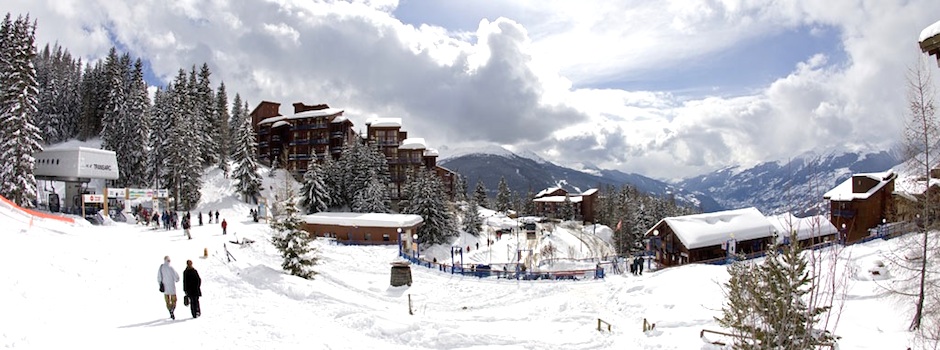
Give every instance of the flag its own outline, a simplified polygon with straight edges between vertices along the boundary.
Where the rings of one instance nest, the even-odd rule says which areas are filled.
[[[622,218],[618,223],[616,227],[616,230],[619,231],[621,229],[622,225]]]

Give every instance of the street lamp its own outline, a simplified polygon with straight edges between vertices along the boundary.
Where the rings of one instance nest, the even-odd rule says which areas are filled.
[[[399,248],[399,256],[401,257],[403,254],[403,249],[402,234],[402,230],[401,228],[397,228],[398,238],[397,236]]]
[[[416,258],[416,259],[420,259],[420,251],[419,246],[418,235],[417,234],[413,234],[412,239],[413,237],[415,250]]]

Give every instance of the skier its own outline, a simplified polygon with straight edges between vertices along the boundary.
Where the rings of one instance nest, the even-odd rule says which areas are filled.
[[[170,265],[171,260],[168,255],[164,257],[164,262],[160,267],[158,271],[158,280],[160,284],[160,291],[163,292],[166,306],[170,314],[171,319],[175,319],[174,313],[176,305],[177,299],[175,287],[175,283],[179,281],[179,276],[175,270]]]
[[[199,299],[201,296],[201,279],[196,269],[192,265],[191,259],[186,261],[187,266],[184,270],[183,277],[183,286],[184,292],[189,304],[193,318],[198,318],[201,314]]]
[[[217,209],[214,215],[215,217],[215,222],[218,223],[219,223],[219,212]]]
[[[203,216],[201,210],[198,215],[198,221],[200,226],[203,226]]]
[[[226,231],[227,227],[227,223],[225,219],[223,219],[221,223],[221,226],[223,231],[223,235],[226,235],[227,233]]]

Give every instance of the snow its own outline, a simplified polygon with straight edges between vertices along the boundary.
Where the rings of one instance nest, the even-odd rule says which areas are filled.
[[[426,142],[424,138],[407,138],[401,142],[398,148],[401,149],[427,149]]]
[[[348,226],[377,227],[389,227],[393,228],[410,227],[420,224],[423,220],[421,216],[405,214],[367,213],[339,212],[321,212],[302,216],[303,221],[309,224]]]
[[[606,279],[577,281],[530,281],[466,277],[412,265],[413,286],[389,287],[390,263],[397,258],[398,246],[340,246],[321,239],[314,243],[320,259],[315,280],[305,280],[283,274],[278,255],[268,240],[272,232],[266,223],[254,223],[248,215],[251,205],[240,202],[229,179],[225,179],[217,169],[206,174],[201,204],[191,213],[219,210],[228,223],[229,236],[222,236],[219,224],[193,225],[192,240],[185,239],[181,230],[156,230],[131,223],[116,223],[106,226],[68,226],[47,220],[27,220],[27,215],[0,204],[1,237],[0,260],[4,265],[0,295],[5,307],[0,346],[9,349],[119,348],[156,349],[517,349],[720,349],[699,339],[701,329],[722,330],[715,321],[724,299],[720,285],[729,278],[723,266],[692,265],[645,273],[641,276],[609,274]],[[861,275],[849,280],[837,333],[842,349],[902,349],[915,346],[908,331],[910,301],[899,302],[881,287],[887,281],[872,281]],[[156,270],[167,254],[179,273],[190,258],[203,279],[202,316],[192,320],[180,301],[176,320],[169,320],[156,279]],[[550,242],[572,258],[603,254],[603,246],[595,243],[610,234],[605,226],[583,227],[579,223],[540,224],[541,242]],[[900,269],[884,257],[903,243],[897,239],[888,241],[879,240],[847,247],[838,261],[864,271],[877,260],[888,262],[888,283],[899,281],[892,276]],[[525,236],[505,236],[486,249],[486,240],[462,234],[453,245],[464,246],[482,244],[462,257],[469,263],[496,263],[510,261]],[[450,246],[422,247],[421,256],[450,262]],[[264,194],[273,200],[272,187],[284,180],[264,176]],[[507,224],[514,220],[481,209],[481,214]],[[257,242],[244,247],[228,241],[250,237]],[[643,319],[656,324],[655,331],[641,332]],[[598,318],[612,325],[611,332],[597,330]],[[553,268],[581,263],[560,261]],[[225,248],[238,260],[226,261]],[[579,239],[597,232],[597,239]]]
[[[884,172],[870,173],[861,173],[855,174],[844,181],[834,188],[824,194],[823,198],[833,201],[851,201],[857,199],[867,199],[873,194],[877,192],[886,185],[889,181],[895,177],[893,172],[889,171]],[[852,183],[854,178],[859,177],[859,176],[866,177],[880,182],[867,191],[860,193],[854,193]]]
[[[565,201],[566,196],[549,196],[545,197],[536,198],[532,201],[537,202],[549,202],[560,203]],[[582,196],[568,196],[567,198],[573,203],[580,203],[582,200]]]
[[[340,114],[344,112],[344,109],[330,108],[325,108],[327,109],[312,110],[296,113],[288,118],[293,119],[308,118],[317,117],[330,116]]]
[[[751,207],[742,209],[665,218],[660,222],[666,222],[687,249],[692,249],[718,245],[732,238],[738,241],[742,241],[772,236],[775,228],[768,219],[755,208]]]
[[[288,117],[284,116],[279,116],[281,115],[277,116],[271,117],[261,120],[258,124],[260,125],[262,124],[273,123],[285,120]]]
[[[288,122],[283,120],[279,120],[281,121],[274,122],[271,126],[272,129],[277,128],[283,126],[288,126],[291,124]]]
[[[433,148],[428,148],[424,151],[423,156],[434,157],[440,156],[439,155],[439,153],[437,149]]]
[[[550,187],[545,189],[544,189],[536,194],[534,197],[539,198],[561,189],[560,187]]]
[[[516,156],[516,154],[502,146],[491,144],[478,147],[464,147],[452,149],[442,149],[442,160],[475,154],[488,155],[494,155],[506,157]]]
[[[918,42],[922,42],[930,38],[940,34],[940,20],[923,29],[920,34]]]
[[[402,118],[371,118],[365,123],[371,125],[371,127],[402,127]]]
[[[778,235],[777,239],[778,243],[782,243],[786,237],[789,237],[788,232],[796,231],[798,240],[803,240],[815,237],[821,237],[829,235],[834,235],[838,233],[837,229],[826,216],[820,215],[799,218],[789,213],[782,214],[768,217],[768,220],[773,224]]]

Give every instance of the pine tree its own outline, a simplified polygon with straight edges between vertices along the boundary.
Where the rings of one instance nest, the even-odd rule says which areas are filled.
[[[193,114],[186,113],[186,106],[191,106],[191,90],[188,86],[185,70],[180,69],[172,90],[168,91],[172,106],[169,110],[171,123],[167,140],[164,149],[165,153],[164,162],[168,169],[169,174],[167,182],[176,199],[176,210],[182,203],[184,210],[189,210],[197,204],[201,196],[202,178],[203,170],[197,150],[192,144],[192,140],[196,139],[193,127]]]
[[[511,196],[512,194],[506,182],[504,177],[501,177],[498,184],[498,188],[496,200],[496,211],[507,213],[511,209]]]
[[[525,215],[535,215],[537,210],[535,204],[534,200],[535,195],[531,189],[529,189],[524,199],[525,199],[523,213]]]
[[[574,211],[573,204],[568,196],[565,196],[564,201],[560,205],[559,212],[558,214],[560,219],[565,220],[570,220],[574,219]]]
[[[304,179],[303,186],[301,190],[301,196],[300,205],[309,214],[327,211],[332,201],[331,201],[329,190],[325,184],[323,172],[320,167],[315,161],[311,161],[308,165],[307,170],[304,174],[303,179]]]
[[[282,268],[292,275],[311,280],[317,273],[312,269],[317,263],[316,251],[311,245],[310,234],[302,229],[303,224],[299,217],[294,190],[289,182],[289,177],[285,176],[285,184],[281,198],[285,198],[283,202],[279,203],[281,215],[275,217],[270,226],[274,231],[271,241],[282,255]]]
[[[407,201],[399,204],[404,206],[402,214],[413,214],[421,216],[424,221],[417,231],[418,239],[421,243],[430,245],[449,243],[450,239],[457,236],[457,226],[453,215],[448,209],[444,199],[446,195],[443,185],[438,177],[428,170],[424,169],[418,171],[406,185]]]
[[[485,208],[489,206],[487,202],[487,190],[486,188],[481,179],[481,180],[478,180],[475,190],[473,200],[480,206]]]
[[[205,62],[201,67],[196,79],[195,66],[193,68],[191,82],[192,86],[194,113],[194,120],[193,125],[196,129],[197,140],[200,142],[200,156],[202,160],[202,164],[206,166],[218,164],[218,155],[219,147],[217,143],[220,136],[220,130],[222,126],[217,117],[215,111],[217,102],[212,89],[210,79],[211,73],[207,64]]]
[[[802,256],[799,244],[795,243],[784,247],[781,252],[778,246],[771,247],[763,263],[758,265],[750,262],[735,262],[729,269],[730,279],[725,285],[726,302],[722,309],[722,317],[715,319],[722,325],[741,337],[735,337],[734,349],[813,349],[821,343],[833,341],[827,333],[817,333],[814,328],[820,317],[830,306],[810,306],[808,300],[815,287],[814,280],[818,276],[811,276],[808,264]],[[799,242],[794,231],[791,236],[791,242]]]
[[[236,168],[233,174],[236,180],[236,185],[238,192],[242,194],[246,203],[250,197],[253,203],[256,203],[256,198],[260,193],[262,182],[258,170],[259,166],[254,157],[256,145],[255,136],[249,119],[244,119],[236,135],[236,143],[233,145],[234,149],[233,159],[236,164]]]
[[[230,132],[233,144],[239,129],[247,117],[247,113],[246,109],[242,105],[243,103],[240,94],[236,93],[231,109],[231,114],[229,122]],[[230,151],[230,155],[234,155],[235,150],[233,145]]]
[[[352,212],[365,213],[390,213],[390,201],[388,187],[375,176],[370,181],[368,181],[365,188],[357,193],[354,199],[352,207]]]
[[[462,176],[458,174],[455,191],[455,201],[460,202],[467,201],[467,194],[468,186],[467,182],[466,177]]]
[[[482,234],[481,226],[483,222],[482,218],[480,217],[478,205],[472,200],[466,204],[466,208],[463,213],[463,217],[462,224],[463,231],[478,237]]]
[[[229,123],[230,117],[228,110],[227,94],[225,88],[224,82],[219,85],[216,95],[216,102],[214,112],[216,113],[215,118],[217,120],[218,138],[213,140],[215,140],[218,148],[216,156],[218,157],[218,166],[221,171],[226,178],[229,172],[229,160],[231,152],[232,135]]]
[[[81,88],[81,109],[78,122],[78,136],[79,140],[86,140],[100,135],[102,127],[102,121],[108,94],[106,76],[102,62],[98,61],[95,65],[88,64],[82,77]]]
[[[146,82],[144,81],[142,60],[138,58],[135,62],[128,81],[127,102],[128,110],[126,114],[127,122],[127,128],[124,133],[123,145],[124,159],[125,163],[121,163],[122,169],[120,176],[125,180],[124,186],[143,186],[147,184],[149,179],[147,175],[148,161],[148,153],[147,146],[150,135],[150,117],[151,105]]]
[[[29,17],[19,17],[12,22],[8,13],[0,26],[0,139],[3,143],[0,155],[0,194],[21,206],[32,208],[37,197],[36,181],[34,176],[35,160],[32,155],[43,150],[40,130],[35,126],[35,119],[38,113],[38,102],[39,94],[35,68],[33,64],[36,55],[35,40],[35,24],[30,23]]]

